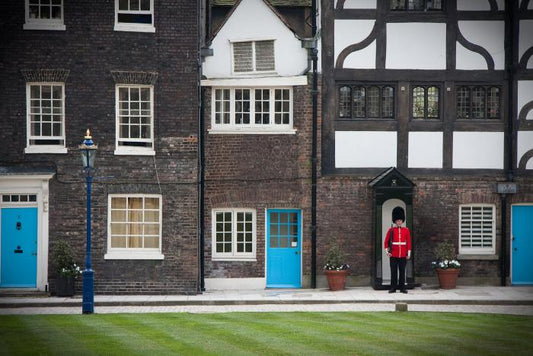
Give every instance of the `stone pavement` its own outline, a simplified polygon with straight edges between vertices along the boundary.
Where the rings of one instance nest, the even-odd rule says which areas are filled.
[[[198,295],[95,295],[95,313],[125,313],[188,312],[192,313],[241,312],[328,311],[392,311],[404,309],[411,311],[494,313],[529,315],[533,316],[533,286],[493,287],[459,286],[455,289],[446,290],[434,288],[415,288],[407,294],[396,293],[391,295],[385,291],[378,291],[368,287],[359,287],[333,292],[326,289],[279,289],[226,291],[218,290],[210,290]],[[0,314],[81,314],[81,294],[70,298],[42,296],[11,296],[5,293],[0,293]]]

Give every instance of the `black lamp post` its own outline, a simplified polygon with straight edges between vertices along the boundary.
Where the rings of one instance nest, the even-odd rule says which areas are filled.
[[[91,204],[92,182],[92,172],[94,169],[94,162],[97,150],[97,145],[94,144],[88,128],[83,142],[79,146],[83,164],[83,168],[86,172],[87,196],[87,229],[86,252],[86,266],[82,273],[83,277],[83,288],[82,311],[83,314],[92,314],[94,311],[94,272],[92,268],[91,253]]]

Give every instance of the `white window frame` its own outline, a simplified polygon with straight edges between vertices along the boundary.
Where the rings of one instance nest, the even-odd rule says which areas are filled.
[[[286,87],[212,87],[212,94],[211,127],[210,133],[245,134],[293,134],[297,131],[293,127],[293,89],[291,85]],[[269,114],[270,119],[268,124],[255,124],[255,90],[269,90],[270,109]],[[250,90],[250,124],[240,124],[236,123],[236,90]],[[289,124],[275,124],[276,107],[275,90],[288,90],[289,96],[289,108],[288,112],[283,111],[280,113],[288,113],[289,117]],[[229,123],[216,123],[217,109],[217,105],[216,92],[219,90],[229,90],[230,94],[230,98]]]
[[[162,223],[163,219],[162,202],[162,195],[152,194],[108,194],[108,219],[107,229],[108,233],[107,240],[107,252],[103,258],[107,260],[126,260],[124,259],[133,260],[137,259],[142,260],[163,260],[164,256],[162,252]],[[147,198],[158,198],[159,202],[158,212],[159,212],[159,248],[120,248],[112,247],[111,241],[112,239],[112,198],[143,198],[143,205],[142,212],[144,221],[144,200]],[[126,212],[128,208],[128,204],[126,199]],[[142,237],[144,240],[144,233]]]
[[[67,153],[66,143],[65,120],[65,86],[63,82],[28,82],[26,85],[26,111],[27,145],[25,149],[25,153],[43,153],[60,154]],[[55,116],[60,116],[61,123],[61,131],[59,136],[42,136],[32,135],[32,113],[43,115],[43,109],[42,105],[33,107],[32,105],[31,90],[32,86],[38,86],[41,88],[44,86],[61,86],[61,113]],[[57,140],[61,142],[58,144],[37,144],[33,141],[38,141],[41,140]],[[42,96],[38,99],[42,101]],[[33,111],[38,108],[37,112]],[[51,108],[53,111],[53,103]],[[40,121],[42,122],[42,117]]]
[[[60,4],[40,4],[41,0],[25,0],[25,22],[23,26],[23,30],[57,30],[62,31],[66,30],[66,26],[64,24],[64,0],[54,0]],[[60,7],[61,11],[61,15],[60,19],[32,18],[30,12],[30,2],[32,3],[32,7],[34,6],[38,6],[40,11],[42,7]]]
[[[119,10],[119,0],[115,0],[115,24],[114,29],[115,31],[138,32],[142,32],[155,33],[154,18],[154,0],[150,0],[150,10]],[[119,22],[119,14],[136,15],[151,15],[151,23],[143,23],[123,22]],[[140,5],[140,0],[138,0]]]
[[[116,138],[114,155],[155,155],[154,146],[154,87],[151,85],[143,85],[117,84],[115,93],[116,99],[116,133],[115,138]],[[121,135],[120,120],[121,116],[120,97],[119,93],[121,88],[150,89],[150,138],[146,139],[124,138],[119,135]],[[136,143],[142,143],[147,144],[144,146],[133,146],[123,145],[128,142]],[[131,110],[131,104],[128,109]]]
[[[463,204],[459,206],[459,254],[464,255],[470,255],[474,254],[483,255],[495,254],[496,236],[496,206],[492,204]],[[479,237],[483,240],[485,238],[490,238],[491,246],[485,247],[470,247],[464,246],[463,248],[462,240],[466,238],[471,240],[475,232],[482,235]],[[462,209],[470,209],[471,213],[475,209],[481,209],[481,216],[478,218],[469,218],[471,219],[463,218]],[[490,220],[483,218],[483,209],[487,208],[491,208],[492,219]],[[490,229],[490,233],[483,233],[485,229]],[[481,222],[481,226],[475,226]],[[466,228],[470,225],[469,229]],[[472,229],[476,228],[476,231]]]
[[[257,239],[256,233],[257,217],[255,209],[227,208],[223,208],[221,209],[212,209],[212,260],[217,261],[229,260],[234,261],[256,261]],[[232,251],[228,253],[221,252],[217,252],[217,244],[216,237],[217,231],[216,227],[217,223],[216,218],[217,213],[231,213],[232,215],[231,227],[232,243]],[[252,252],[237,252],[237,213],[252,213]]]
[[[230,41],[231,47],[232,72],[235,75],[266,74],[276,74],[275,47],[276,43],[274,38],[269,38],[267,39],[245,40],[236,40]],[[256,43],[261,42],[266,42],[271,40],[273,43],[273,54],[272,52],[274,63],[274,69],[270,70],[261,71],[257,70],[257,64]],[[236,61],[235,60],[235,49],[234,47],[236,43],[252,43],[252,56],[251,60],[252,64],[252,71],[236,71],[235,68]]]

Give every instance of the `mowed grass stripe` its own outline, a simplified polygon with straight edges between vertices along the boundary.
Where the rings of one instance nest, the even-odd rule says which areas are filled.
[[[42,315],[32,316],[24,315],[19,317],[21,322],[26,328],[21,339],[24,343],[21,347],[26,350],[30,344],[35,355],[56,355],[60,354],[97,355],[99,350],[93,351],[93,347],[91,339],[98,339],[100,343],[106,343],[107,341],[98,330],[88,330],[79,318],[74,318],[63,315]],[[30,338],[30,333],[36,337]],[[17,337],[17,335],[12,335],[12,337]]]
[[[222,347],[218,347],[214,350],[219,354],[230,354],[234,355],[243,354],[282,354],[282,350],[276,347],[275,344],[269,345],[265,341],[265,336],[264,332],[251,331],[251,326],[255,318],[260,316],[256,314],[252,315],[246,315],[239,313],[239,317],[235,318],[234,312],[227,314],[202,314],[197,316],[197,322],[204,326],[207,333],[207,337],[216,336],[216,340],[222,342],[222,345],[231,345],[231,349],[227,349]],[[282,340],[277,337],[277,341]]]
[[[256,354],[274,355],[291,354],[303,354],[312,355],[317,353],[317,349],[316,340],[309,340],[308,335],[300,333],[292,327],[294,320],[293,318],[284,318],[280,321],[274,314],[268,313],[256,313],[252,314],[246,313],[232,313],[215,315],[214,317],[232,326],[232,332],[246,338],[254,338],[256,343],[252,351]],[[242,320],[247,320],[243,324]]]
[[[123,354],[134,355],[168,355],[175,354],[175,350],[169,347],[170,343],[163,342],[164,340],[160,337],[160,333],[152,328],[148,328],[139,323],[140,319],[132,320],[127,318],[120,314],[109,314],[98,316],[93,315],[88,317],[82,318],[86,327],[91,329],[102,328],[106,336],[114,338],[116,343],[120,345],[118,349],[122,350]],[[176,341],[173,346],[177,346]]]
[[[533,317],[501,315],[409,312],[349,313],[342,312],[327,313],[300,312],[296,313],[236,313],[214,314],[139,314],[0,316],[0,355],[7,355],[162,355],[285,355],[385,355],[500,355],[504,354],[529,355],[530,349],[528,344],[533,334]]]
[[[179,354],[205,354],[210,352],[210,350],[202,346],[204,344],[203,340],[198,340],[198,334],[194,330],[195,323],[187,318],[180,317],[180,314],[145,314],[145,318],[139,318],[137,314],[122,314],[123,320],[128,320],[132,323],[137,323],[143,328],[147,329],[149,333],[153,335],[154,340],[161,343],[170,350]]]

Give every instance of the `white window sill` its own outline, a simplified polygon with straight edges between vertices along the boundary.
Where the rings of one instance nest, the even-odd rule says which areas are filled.
[[[63,147],[47,146],[29,146],[31,147],[26,147],[24,152],[27,154],[64,154],[68,153],[68,152],[67,148]]]
[[[238,262],[257,262],[256,256],[247,257],[245,256],[213,256],[211,261],[219,261]]]
[[[114,31],[133,32],[138,32],[155,33],[155,27],[152,25],[148,25],[128,24],[115,24],[114,29]]]
[[[132,251],[110,251],[104,255],[104,260],[164,260],[164,256],[161,252]]]
[[[155,156],[155,151],[151,149],[117,149],[114,151],[114,155],[128,155],[147,156]]]
[[[67,27],[63,24],[50,24],[38,23],[27,23],[23,25],[23,29],[26,30],[44,30],[61,31],[65,31]]]
[[[242,134],[265,135],[294,135],[297,131],[296,129],[276,130],[250,128],[240,129],[221,129],[216,128],[208,130],[209,134]]]

